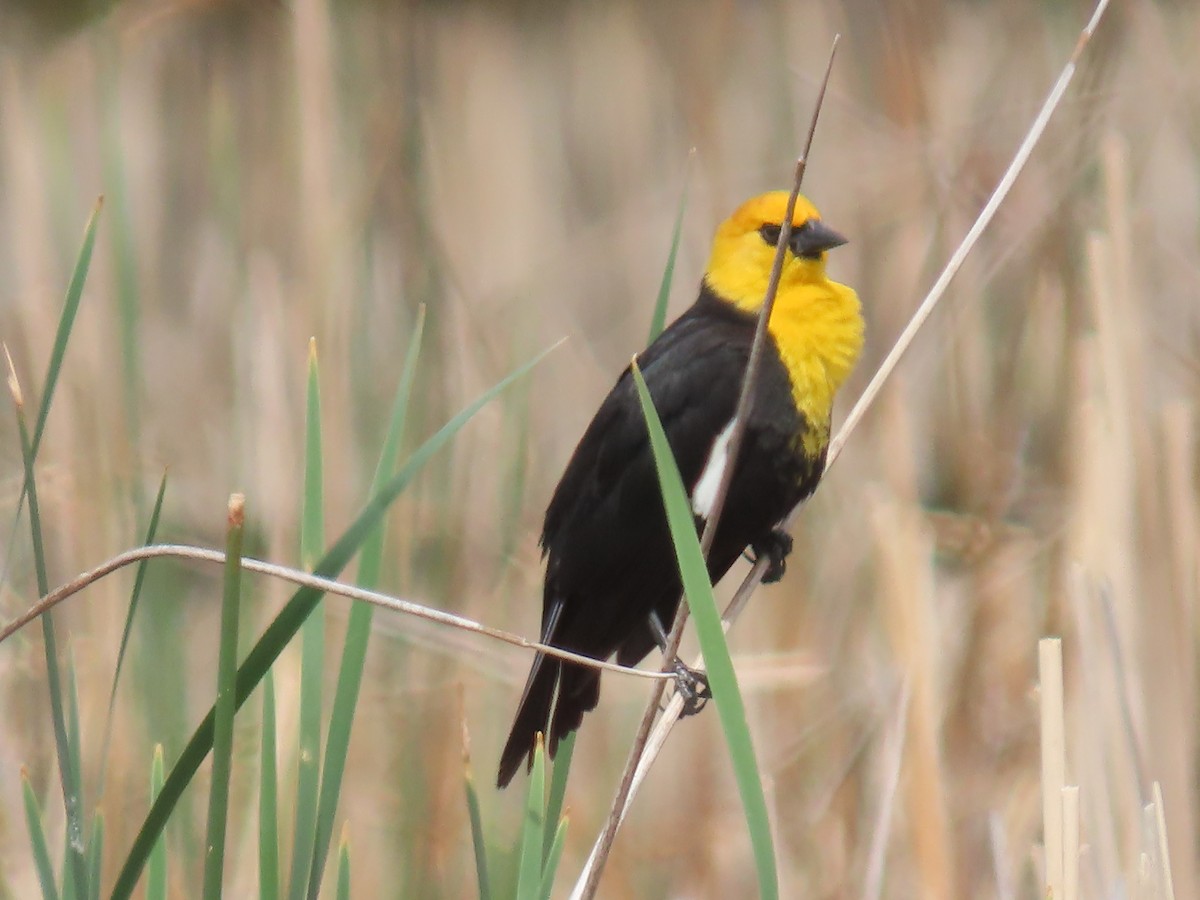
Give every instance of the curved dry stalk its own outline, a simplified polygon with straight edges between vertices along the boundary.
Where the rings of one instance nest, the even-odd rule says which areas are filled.
[[[604,671],[664,682],[674,680],[673,673],[645,671],[594,659],[524,638],[519,635],[484,625],[468,618],[351,585],[300,570],[243,556],[241,565],[244,570],[284,580],[302,587],[309,587],[330,594],[371,603],[381,607],[494,639],[520,647]],[[0,629],[0,643],[46,612],[90,585],[124,567],[147,559],[168,557],[224,565],[226,556],[222,551],[185,545],[163,544],[145,546],[120,553],[50,592],[23,614]]]
[[[988,201],[900,335],[831,442],[827,456],[826,471],[837,459],[851,434],[875,400],[883,386],[943,296],[954,277],[1003,202],[1036,146],[1072,79],[1078,64],[1109,4],[1109,0],[1098,1],[1068,60]],[[596,842],[576,885],[572,898],[593,896],[587,886],[598,880],[599,871],[611,845],[610,826],[613,833],[622,821],[632,800],[682,711],[682,699],[675,694],[648,735],[634,771],[628,779],[628,789],[621,792],[610,813],[609,826]],[[769,561],[764,558],[755,562],[722,616],[726,632],[733,625],[765,574]],[[793,525],[800,508],[798,504],[781,523],[785,529]],[[698,656],[692,665],[703,667],[703,658]]]

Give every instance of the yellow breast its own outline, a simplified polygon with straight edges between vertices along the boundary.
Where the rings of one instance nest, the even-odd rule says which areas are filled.
[[[835,394],[851,372],[860,355],[865,333],[859,300],[853,289],[824,277],[824,260],[799,259],[791,257],[783,272],[768,328],[790,380],[793,402],[810,427],[801,437],[803,450],[811,457],[821,454],[829,439],[831,411]],[[774,253],[759,239],[767,255],[766,265],[711,266],[705,277],[711,289],[722,298],[748,313],[757,315],[765,295],[769,273],[769,256]]]
[[[806,455],[814,457],[823,452],[829,441],[831,412],[835,395],[852,370],[861,352],[863,341],[863,325],[858,298],[854,291],[844,285],[826,280],[822,285],[798,285],[777,295],[768,328],[789,377],[794,403],[810,427],[800,438]]]
[[[800,439],[805,455],[814,458],[822,453],[829,440],[831,410],[835,394],[849,374],[861,353],[864,329],[859,300],[853,289],[828,279],[825,270],[825,252],[807,254],[795,246],[785,252],[779,286],[768,327],[789,378],[794,405],[809,425]],[[776,252],[771,230],[777,236],[786,211],[788,193],[776,191],[755,197],[743,204],[717,230],[705,276],[709,288],[727,303],[756,316],[762,306]],[[793,210],[792,223],[795,230],[821,218],[817,209],[801,195]]]

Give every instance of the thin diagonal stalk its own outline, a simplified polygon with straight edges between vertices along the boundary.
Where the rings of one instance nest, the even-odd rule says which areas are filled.
[[[486,626],[467,618],[300,570],[243,556],[242,569],[290,582],[304,588],[363,601],[397,612],[481,635],[526,649],[604,671],[650,680],[670,681],[675,678],[673,673],[647,671],[599,660],[527,639],[517,634]],[[49,593],[19,617],[0,629],[0,644],[46,612],[90,585],[124,567],[147,559],[167,557],[223,565],[227,557],[222,551],[184,545],[163,544],[134,548],[123,552]]]

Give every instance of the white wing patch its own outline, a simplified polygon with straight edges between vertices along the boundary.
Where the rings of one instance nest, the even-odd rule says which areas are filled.
[[[734,422],[732,418],[714,441],[705,465],[692,493],[692,505],[694,513],[703,518],[707,519],[711,513],[718,488],[728,461],[728,450]]]

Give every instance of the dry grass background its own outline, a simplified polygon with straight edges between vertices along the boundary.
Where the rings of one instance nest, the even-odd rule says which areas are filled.
[[[420,435],[540,347],[571,337],[529,381],[479,416],[393,512],[390,590],[532,636],[539,620],[539,514],[592,409],[646,333],[690,147],[698,148],[672,304],[676,315],[692,297],[715,223],[747,195],[786,184],[833,32],[844,38],[805,185],[827,220],[853,239],[830,260],[834,275],[860,290],[870,327],[866,357],[842,401],[849,404],[987,195],[1079,32],[1087,6],[1031,2],[793,3],[174,3],[131,0],[81,14],[74,4],[0,9],[0,327],[29,389],[43,368],[82,225],[97,193],[106,195],[97,255],[40,460],[54,582],[135,543],[161,469],[170,466],[164,538],[217,545],[228,491],[246,491],[256,556],[296,560],[306,341],[315,334],[322,358],[331,534],[362,501],[417,304],[430,310],[414,430]],[[785,896],[1034,897],[1041,868],[1036,645],[1043,634],[1065,637],[1068,778],[1082,787],[1084,897],[1137,897],[1151,781],[1162,782],[1177,897],[1198,897],[1197,353],[1200,8],[1128,0],[1111,10],[1056,121],[980,249],[801,519],[787,579],[759,594],[733,637],[775,819]],[[462,690],[476,771],[487,781],[530,660],[521,652],[399,618],[379,616],[343,801],[360,896],[472,896],[475,881],[462,791],[457,697]],[[603,896],[735,897],[753,890],[753,862],[714,714],[681,727],[618,840]],[[219,573],[160,564],[152,572],[107,768],[110,869],[143,814],[152,744],[176,752],[211,698]],[[49,798],[58,790],[38,651],[32,635],[0,648],[0,865],[12,897],[35,891],[19,798],[19,764]],[[573,778],[564,878],[577,869],[603,819],[646,688],[608,675],[601,709],[583,727]],[[76,599],[66,619],[80,679],[84,737],[98,743],[129,582],[117,577]],[[228,880],[231,897],[254,893],[254,713],[246,719],[232,840],[247,848]],[[4,619],[35,599],[27,548],[18,542],[0,589]],[[20,482],[20,449],[8,415],[0,417],[0,509],[13,509]],[[484,792],[484,815],[496,843],[514,836],[521,796]],[[285,754],[292,754],[296,659],[277,669]],[[252,621],[264,622],[285,589],[260,582]],[[176,896],[192,895],[188,869],[174,871]]]

